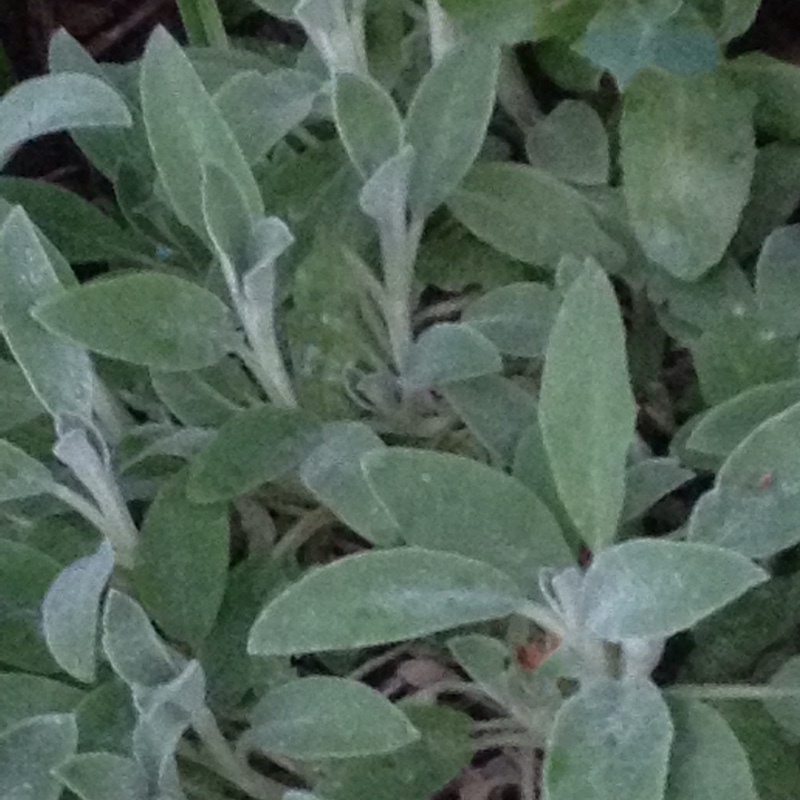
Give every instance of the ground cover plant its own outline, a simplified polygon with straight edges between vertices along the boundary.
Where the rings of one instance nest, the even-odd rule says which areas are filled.
[[[800,788],[800,312],[800,228],[790,223],[800,192],[800,67],[728,47],[753,23],[755,0],[425,0],[257,0],[262,9],[305,32],[302,47],[267,45],[231,36],[212,0],[181,0],[189,46],[157,27],[137,63],[99,64],[63,30],[51,41],[48,75],[20,83],[0,100],[0,157],[5,163],[25,140],[66,129],[114,191],[102,209],[50,183],[0,176],[0,515],[0,796],[18,799],[419,800],[434,796],[568,800],[790,800]],[[94,278],[78,281],[73,265],[103,264]]]

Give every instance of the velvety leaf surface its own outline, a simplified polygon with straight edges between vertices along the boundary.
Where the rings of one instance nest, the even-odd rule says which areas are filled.
[[[383,450],[386,446],[370,427],[361,422],[343,422],[326,425],[323,431],[323,442],[311,452],[300,468],[300,477],[303,483],[325,507],[329,508],[345,523],[368,541],[377,545],[390,545],[397,542],[399,533],[396,522],[372,489],[361,467],[361,457],[374,450]]]
[[[295,469],[320,441],[320,427],[311,416],[295,409],[284,409],[269,405],[263,405],[237,414],[221,427],[216,437],[192,462],[187,490],[190,501],[201,503],[213,503],[228,500],[278,478]]]
[[[546,566],[559,566],[571,563],[572,557],[554,517],[536,495],[512,478],[481,463],[456,455],[404,448],[389,448],[367,454],[362,461],[367,480],[397,524],[402,538],[411,545],[456,553],[486,561],[514,578],[527,594],[535,586],[539,569]]]
[[[60,282],[55,265],[31,221],[20,207],[8,213],[0,232],[0,279],[4,288],[0,300],[0,327],[11,351],[41,403],[53,414],[69,413],[87,420],[91,415],[93,384],[91,364],[85,350],[62,340],[47,331],[30,316],[31,307],[42,299],[60,294]]]
[[[76,74],[53,74],[26,80],[6,93],[0,103],[0,164],[5,163],[16,147],[28,140],[63,129],[114,126],[128,127],[132,121],[126,103],[111,87],[94,77]]]
[[[690,627],[707,615],[727,604],[768,578],[768,574],[749,559],[731,551],[709,545],[656,539],[630,540],[597,554],[586,574],[584,598],[588,626],[601,638],[618,641],[628,638],[666,637]]]
[[[800,455],[794,445],[800,423],[800,405],[796,404],[763,422],[736,446],[717,474],[714,489],[703,496],[695,507],[689,522],[689,539],[730,548],[753,558],[766,558],[797,543],[800,539],[800,527],[797,516],[800,503],[796,490],[800,476]]]
[[[546,172],[526,165],[500,162],[485,162],[476,165],[447,203],[455,217],[475,235],[501,252],[527,263],[553,268],[566,252],[578,257],[592,256],[609,268],[623,263],[625,258],[623,249],[604,232],[586,200],[578,191]]]
[[[0,732],[30,717],[54,713],[65,713],[73,711],[85,694],[81,689],[62,682],[39,676],[19,672],[17,673],[0,673]]]
[[[707,412],[693,429],[687,441],[687,448],[718,456],[727,457],[750,434],[760,425],[770,418],[786,410],[800,401],[800,381],[793,380],[756,385],[715,406]]]
[[[635,409],[627,370],[623,324],[612,286],[598,266],[589,264],[570,287],[554,324],[547,348],[540,400],[539,418],[544,442],[559,496],[589,547],[603,546],[613,540],[624,502],[626,456],[634,434]]]
[[[400,548],[384,551],[375,551],[348,557],[310,572],[266,606],[252,628],[248,645],[249,652],[258,655],[286,655],[331,650],[352,649],[417,637],[454,627],[506,616],[522,603],[522,595],[512,579],[486,563],[453,554],[414,548]]]
[[[413,214],[423,218],[448,198],[464,177],[475,159],[482,143],[493,107],[499,64],[499,50],[493,46],[469,44],[452,51],[425,76],[412,101],[406,117],[406,140],[414,149],[415,159],[411,183],[410,204]]]
[[[487,292],[466,308],[462,319],[492,342],[501,352],[513,356],[534,358],[543,354],[559,305],[558,296],[543,284],[532,283],[513,283]]]
[[[502,360],[498,350],[489,339],[472,327],[459,323],[442,323],[426,329],[413,344],[408,357],[408,363],[404,378],[409,388],[422,389],[436,387],[489,374],[499,373],[502,368]]]
[[[60,666],[71,676],[86,683],[94,683],[96,675],[97,644],[101,597],[114,568],[114,554],[110,543],[104,541],[95,553],[81,558],[66,567],[49,587],[42,606],[42,622],[44,635],[49,649]]]
[[[536,418],[536,403],[533,395],[508,378],[491,375],[449,384],[441,390],[444,396],[477,439],[502,466],[513,462],[518,443],[523,433]]]
[[[472,744],[470,738],[470,719],[465,714],[444,706],[430,706],[400,703],[400,707],[421,735],[419,740],[388,754],[343,760],[328,767],[325,776],[317,787],[324,797],[334,800],[412,800],[430,796],[441,789],[469,763],[472,753]]]
[[[232,346],[233,330],[227,307],[212,293],[191,282],[165,274],[141,272],[93,281],[39,303],[34,312],[35,319],[53,333],[103,355],[162,370],[190,370],[209,366],[219,361]]]
[[[344,73],[336,76],[333,95],[334,113],[337,129],[352,162],[363,178],[368,178],[381,164],[400,150],[404,136],[403,122],[391,96],[376,81],[364,76]]]
[[[139,604],[127,595],[112,589],[107,596],[102,623],[102,645],[109,662],[117,675],[130,685],[157,686],[173,679],[181,671],[181,661],[177,655],[169,650],[156,633],[146,614]]]
[[[602,800],[639,800],[664,797],[673,727],[666,704],[657,688],[648,681],[621,681],[599,680],[583,688],[565,702],[557,716],[545,764],[544,782],[548,800],[584,800],[591,797]]]
[[[206,90],[186,54],[164,28],[155,28],[147,45],[141,68],[141,102],[149,140],[158,172],[176,215],[202,239],[205,235],[201,203],[202,168],[204,163],[215,162],[232,174],[246,199],[251,214],[263,213],[263,204],[256,182],[232,131],[225,122],[220,111]]]
[[[149,794],[146,774],[134,760],[116,754],[101,752],[77,754],[57,767],[56,774],[72,792],[76,793],[82,800],[147,800]]]
[[[78,732],[74,716],[70,714],[47,714],[30,718],[4,731],[0,736],[0,796],[15,800],[58,800],[62,792],[62,786],[59,780],[52,775],[52,770],[76,752]]]
[[[696,701],[683,701],[670,704],[675,731],[668,784],[664,800],[716,800],[723,797],[729,800],[759,800],[754,783],[746,753],[722,715],[711,707]]]
[[[621,164],[625,176],[624,187],[629,213],[638,241],[649,258],[683,280],[696,280],[719,261],[737,229],[741,213],[747,200],[754,167],[755,151],[751,99],[738,91],[719,73],[680,77],[651,69],[636,77],[626,92],[621,127]]]
[[[223,596],[229,560],[229,525],[227,504],[221,503],[193,504],[186,495],[187,474],[183,471],[164,483],[147,512],[142,528],[133,577],[139,599],[160,628],[171,638],[197,646],[213,627]]]
[[[264,751],[299,759],[348,758],[395,751],[420,738],[420,734],[398,708],[375,690],[360,682],[339,677],[315,676],[292,681],[268,692],[253,710],[251,720],[252,728],[245,736],[250,746]]]

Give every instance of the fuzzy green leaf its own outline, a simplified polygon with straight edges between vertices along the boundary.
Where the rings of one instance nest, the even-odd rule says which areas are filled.
[[[43,242],[29,218],[21,208],[16,208],[8,214],[0,231],[0,280],[3,290],[0,300],[0,326],[10,349],[41,403],[54,415],[67,413],[85,419],[91,418],[93,383],[91,363],[85,350],[55,337],[30,317],[30,311],[34,304],[45,298],[59,295],[62,291],[56,268]]]
[[[263,213],[264,209],[259,190],[243,153],[220,111],[206,90],[187,56],[178,44],[161,26],[153,32],[147,45],[141,67],[141,102],[149,140],[157,170],[176,215],[200,237],[206,237],[202,211],[202,165],[211,162],[217,163],[234,177],[252,214]]]
[[[481,559],[512,576],[526,593],[532,592],[540,568],[547,566],[561,566],[571,563],[572,557],[554,517],[536,495],[512,478],[481,463],[460,456],[423,450],[392,448],[369,453],[361,460],[369,483],[398,525],[401,536],[409,544]]]
[[[548,800],[643,800],[661,800],[665,789],[673,728],[668,709],[658,689],[648,681],[622,681],[598,680],[589,684],[567,700],[557,715],[544,767],[544,784]]]
[[[16,800],[57,800],[61,796],[63,787],[52,771],[76,752],[78,740],[78,730],[74,716],[70,714],[49,714],[30,718],[4,731],[0,736],[0,797]]]
[[[124,100],[108,85],[94,77],[76,74],[54,74],[35,78],[24,81],[5,94],[0,103],[0,167],[6,162],[14,149],[26,141],[43,135],[70,128],[127,127],[133,122]]]
[[[489,564],[453,554],[414,548],[398,548],[350,556],[310,572],[267,605],[251,629],[247,651],[255,655],[285,655],[358,648],[415,638],[451,628],[503,617],[513,612],[524,600],[512,579]]]
[[[410,389],[423,389],[442,386],[455,382],[501,372],[502,361],[499,351],[490,340],[473,327],[459,323],[440,323],[425,330],[413,344],[408,359],[404,380]]]
[[[56,768],[56,774],[68,788],[83,800],[146,800],[149,796],[147,775],[133,759],[110,753],[100,752],[77,754]]]
[[[183,470],[163,485],[150,507],[143,524],[133,577],[140,601],[165,634],[174,639],[197,647],[213,627],[223,596],[229,558],[228,509],[224,503],[198,505],[191,503],[186,494],[187,475]]]
[[[722,715],[711,707],[695,701],[671,703],[672,718],[675,730],[668,785],[664,800],[717,800],[722,797],[728,800],[759,800],[754,784],[746,753]]]
[[[96,675],[97,644],[101,596],[112,573],[114,565],[113,550],[108,542],[104,542],[95,553],[78,559],[63,570],[49,588],[42,606],[42,621],[44,634],[49,650],[62,668],[74,678],[87,683],[95,682]]]
[[[760,425],[770,418],[786,410],[800,401],[800,380],[790,380],[753,386],[708,410],[693,429],[686,443],[688,449],[724,458],[728,457],[739,444]]]
[[[651,70],[637,76],[626,92],[621,127],[621,165],[625,176],[624,189],[630,218],[640,244],[649,258],[682,280],[695,280],[720,261],[737,228],[749,194],[756,153],[752,120],[752,98],[736,90],[725,76],[719,74],[678,76]]]
[[[458,220],[474,235],[504,253],[523,262],[554,269],[561,257],[568,253],[580,258],[591,256],[610,269],[625,262],[624,250],[604,232],[587,201],[577,190],[544,171],[525,165],[506,162],[477,163],[447,203]]]
[[[754,558],[766,558],[800,542],[800,497],[797,490],[800,485],[800,456],[794,443],[800,429],[800,404],[796,404],[763,422],[736,446],[719,471],[713,490],[705,494],[694,508],[689,524],[689,539],[729,548]]]
[[[587,544],[595,549],[613,541],[624,502],[626,456],[634,435],[635,407],[627,371],[623,323],[611,283],[598,267],[590,264],[569,288],[553,328],[547,348],[540,400],[539,417],[545,446],[560,498]]]
[[[385,508],[370,486],[361,467],[361,457],[374,450],[383,450],[386,446],[370,427],[360,422],[342,422],[329,424],[324,428],[322,444],[312,451],[300,468],[300,477],[303,483],[321,503],[331,510],[345,523],[368,541],[377,545],[391,545],[398,541],[397,524]]]
[[[469,44],[451,52],[430,70],[420,84],[409,108],[406,119],[407,142],[413,147],[416,157],[411,178],[410,208],[417,217],[424,218],[449,197],[463,179],[479,152],[493,108],[499,65],[499,49],[494,46]]]
[[[258,703],[251,715],[251,729],[245,737],[250,747],[292,758],[308,760],[349,758],[395,751],[419,739],[420,734],[401,711],[378,692],[362,683],[341,677],[315,676],[292,681],[268,692]]]
[[[584,598],[588,627],[602,638],[618,642],[628,638],[668,637],[689,627],[768,579],[768,574],[749,559],[732,551],[704,544],[652,539],[638,539],[624,542],[596,555],[585,577]]]
[[[313,418],[300,410],[279,408],[269,405],[263,405],[237,414],[221,427],[216,437],[192,462],[188,486],[188,495],[191,501],[201,503],[214,503],[228,500],[252,490],[267,482],[282,477],[296,468],[320,441],[320,427]]]
[[[188,281],[165,274],[143,272],[92,281],[36,305],[33,316],[51,332],[106,356],[166,371],[191,370],[209,366],[219,361],[232,346],[234,333],[228,309],[217,297],[207,290]]]
[[[392,98],[377,82],[367,77],[347,73],[336,75],[333,94],[334,116],[339,134],[351,160],[363,179],[368,178],[386,160],[398,153],[403,142],[404,134],[403,122]]]

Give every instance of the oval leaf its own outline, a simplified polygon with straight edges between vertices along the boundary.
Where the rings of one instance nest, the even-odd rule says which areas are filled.
[[[796,544],[800,539],[800,494],[800,453],[795,445],[800,429],[800,404],[796,404],[760,425],[735,448],[718,473],[714,489],[703,496],[694,508],[689,524],[689,538],[737,551],[752,558],[766,558]]]
[[[790,380],[754,386],[708,410],[693,429],[686,443],[687,449],[722,457],[726,457],[760,425],[772,417],[783,412],[800,401],[800,381]]]
[[[65,713],[74,710],[85,696],[84,692],[77,687],[39,676],[21,673],[0,673],[0,732],[28,718],[50,713]]]
[[[103,618],[102,644],[109,662],[117,675],[130,685],[139,685],[147,687],[157,686],[172,680],[180,673],[182,666],[181,659],[169,650],[156,633],[141,606],[125,594],[112,589],[107,597]]]
[[[759,800],[754,784],[746,752],[725,720],[716,710],[702,703],[690,701],[672,703],[672,715],[675,731],[668,784],[664,800]]]
[[[709,545],[651,539],[628,541],[598,554],[585,576],[584,599],[588,625],[599,637],[613,641],[621,641],[627,638],[667,637],[692,626],[700,620],[731,602],[751,588],[767,580],[768,574],[745,557],[727,550]]]
[[[7,92],[0,101],[0,167],[4,164],[14,149],[25,141],[64,129],[116,126],[129,127],[132,123],[132,119],[124,100],[109,86],[101,80],[87,75],[73,74],[54,74],[26,80]]]
[[[648,681],[615,681],[602,680],[591,683],[567,700],[557,715],[544,770],[544,783],[548,800],[637,800],[662,798],[665,787],[673,728],[667,707],[658,689]]]
[[[748,199],[756,152],[753,132],[751,97],[736,90],[720,73],[681,77],[650,69],[637,76],[626,91],[621,128],[621,159],[628,210],[638,241],[649,258],[679,278],[694,281],[720,261],[739,224],[740,215]]]
[[[253,71],[239,72],[223,84],[214,96],[214,100],[249,164],[256,164],[285,136],[309,115],[320,88],[320,82],[314,75],[294,69],[278,69],[268,75]]]
[[[49,470],[38,461],[32,458],[26,453],[6,440],[0,439],[0,502],[40,495],[49,492],[56,484]]]
[[[196,505],[190,502],[186,494],[187,473],[183,470],[163,485],[147,512],[142,528],[133,578],[140,601],[165,634],[171,638],[197,647],[213,627],[224,593],[229,557],[228,507],[225,503]]]
[[[252,712],[252,729],[246,736],[247,745],[267,752],[304,760],[357,757],[394,751],[419,739],[419,733],[404,714],[386,698],[365,684],[344,678],[321,676],[292,681],[268,692]]]
[[[14,208],[8,215],[0,231],[0,282],[3,288],[0,298],[0,326],[10,349],[39,400],[53,415],[68,414],[84,419],[91,419],[94,384],[91,362],[85,350],[64,341],[45,330],[30,315],[30,309],[36,302],[61,293],[61,279],[43,241],[23,208]],[[71,275],[68,265],[65,270]]]
[[[541,391],[539,415],[543,438],[560,498],[586,543],[594,549],[614,539],[624,501],[626,456],[634,435],[635,409],[626,362],[625,335],[618,304],[609,280],[596,265],[590,264],[569,288],[553,328],[547,348]]]
[[[463,321],[480,332],[502,352],[513,356],[535,358],[542,355],[559,307],[559,296],[543,284],[535,283],[514,283],[490,291],[468,306],[462,317]]]
[[[486,375],[499,373],[502,369],[502,361],[499,351],[484,335],[469,326],[458,323],[441,323],[433,326],[424,331],[414,343],[409,354],[404,380],[410,389],[424,389]]]
[[[403,142],[404,131],[403,123],[393,99],[377,82],[368,77],[354,74],[343,73],[336,76],[333,95],[334,116],[339,134],[351,160],[363,178],[368,178],[386,160],[398,153]]]
[[[96,677],[96,655],[101,596],[112,573],[114,565],[114,554],[111,545],[104,541],[95,553],[78,559],[61,572],[49,589],[42,605],[42,623],[46,642],[55,659],[64,670],[73,677],[83,682],[92,683]]]
[[[233,176],[252,214],[263,214],[264,209],[259,190],[249,166],[234,136],[183,50],[164,28],[157,27],[149,40],[142,62],[140,82],[142,111],[153,156],[159,175],[176,215],[200,237],[205,238],[202,204],[203,164],[214,162]]]
[[[361,459],[365,454],[374,450],[383,450],[386,446],[368,425],[358,422],[344,422],[328,424],[323,431],[324,442],[312,451],[300,468],[300,477],[303,483],[317,499],[366,540],[377,545],[395,545],[398,540],[397,524],[372,490],[361,468]]]
[[[253,655],[287,655],[332,650],[353,649],[418,637],[455,627],[503,617],[513,612],[524,599],[511,578],[488,564],[456,555],[417,548],[401,548],[384,551],[374,551],[349,557],[312,571],[266,606],[251,629],[247,650]]]
[[[77,754],[56,768],[56,774],[70,790],[84,800],[147,800],[149,796],[148,782],[146,772],[133,760],[124,756],[103,752]]]
[[[457,219],[477,237],[501,252],[526,263],[553,269],[561,258],[568,253],[580,258],[592,256],[609,269],[623,265],[626,259],[624,249],[604,232],[586,199],[578,191],[547,172],[527,165],[505,162],[482,162],[474,167],[448,202],[448,206]]]
[[[58,800],[62,793],[63,786],[52,774],[53,769],[75,753],[78,741],[78,731],[74,715],[68,714],[49,714],[28,719],[4,731],[0,737],[0,797],[16,800]]]
[[[166,274],[144,272],[93,281],[38,304],[32,315],[50,331],[106,356],[166,371],[192,370],[212,365],[220,360],[231,347],[234,334],[228,309],[217,297],[207,290],[188,281]]]
[[[568,100],[561,103],[545,118],[533,126],[526,135],[525,146],[530,164],[551,173],[556,177],[580,185],[603,185],[607,183],[610,169],[609,141],[601,117],[589,104],[581,101]]]
[[[407,141],[414,149],[416,156],[411,179],[410,202],[412,213],[421,218],[427,216],[450,195],[466,174],[479,152],[493,108],[499,65],[499,51],[497,47],[471,43],[451,52],[434,66],[421,82],[409,108],[406,118]]]
[[[485,561],[513,577],[524,591],[529,592],[536,586],[539,569],[548,566],[562,566],[572,563],[574,559],[553,516],[536,495],[514,479],[497,470],[465,457],[416,449],[391,448],[366,454],[362,463],[369,484],[397,523],[402,538],[411,545],[456,553]]]
[[[267,482],[281,477],[295,469],[320,441],[320,428],[314,419],[304,412],[265,405],[238,413],[221,427],[216,438],[196,457],[191,466],[187,495],[193,502],[210,503],[228,500],[254,489]]]
[[[795,300],[800,294],[800,224],[774,230],[767,238],[763,246],[756,265],[756,296],[759,308],[759,314],[763,323],[780,336],[796,337],[800,332],[800,327]]]

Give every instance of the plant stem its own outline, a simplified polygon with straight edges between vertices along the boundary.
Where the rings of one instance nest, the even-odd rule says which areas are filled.
[[[424,218],[414,218],[404,232],[387,231],[384,252],[385,301],[383,307],[393,356],[398,373],[402,376],[406,372],[409,353],[413,339],[413,332],[411,312],[411,297],[415,264],[424,226]]]
[[[796,700],[800,699],[800,688],[765,685],[733,684],[725,685],[705,684],[703,685],[681,685],[669,687],[664,690],[669,695],[680,698],[706,700],[750,700],[789,699]]]
[[[424,0],[428,17],[429,36],[431,56],[434,64],[442,60],[455,45],[455,33],[451,21],[437,0]]]
[[[50,493],[55,497],[71,507],[105,535],[111,544],[115,554],[116,563],[121,567],[128,569],[132,569],[134,565],[134,556],[137,545],[138,536],[132,520],[128,526],[127,521],[118,521],[118,524],[112,524],[96,505],[72,489],[61,484],[55,484],[51,489]]]
[[[179,10],[190,45],[198,47],[210,46],[225,49],[229,49],[229,43],[222,18],[215,0],[178,0]]]
[[[287,532],[279,541],[272,551],[273,559],[277,561],[294,552],[318,531],[335,521],[335,517],[327,508],[318,508],[304,514]]]
[[[204,709],[194,714],[192,720],[192,726],[219,769],[219,774],[232,782],[242,790],[257,800],[280,800],[286,790],[285,786],[258,773],[237,757],[220,731],[215,718],[210,710]]]

